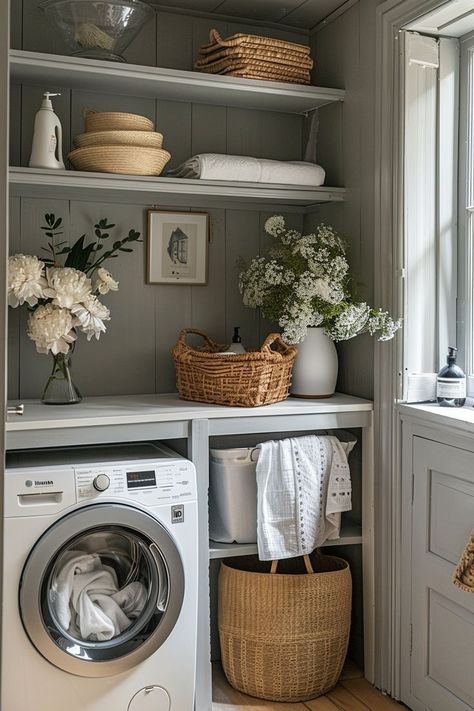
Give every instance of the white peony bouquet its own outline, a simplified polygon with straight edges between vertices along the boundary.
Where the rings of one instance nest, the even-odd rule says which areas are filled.
[[[48,246],[44,248],[48,256],[41,258],[29,255],[17,254],[9,258],[8,269],[8,303],[13,308],[26,304],[30,312],[27,327],[28,336],[33,340],[39,353],[66,354],[73,348],[79,332],[84,333],[89,341],[94,337],[98,339],[106,330],[105,321],[110,320],[110,310],[99,300],[98,295],[118,290],[118,283],[103,265],[106,260],[117,257],[120,252],[131,252],[130,244],[141,241],[139,233],[131,229],[127,236],[114,242],[111,247],[106,247],[106,240],[110,237],[109,230],[115,227],[106,218],[99,220],[95,227],[95,240],[85,245],[84,234],[70,248],[65,241],[57,241],[61,234],[62,218],[56,218],[54,214],[45,214],[46,225],[42,227],[48,240]],[[59,262],[64,258],[64,266]]]
[[[334,341],[348,340],[362,333],[378,334],[379,340],[390,340],[401,326],[401,322],[393,320],[386,311],[374,309],[364,302],[357,302],[351,294],[349,271],[344,242],[331,226],[320,225],[313,234],[303,235],[295,230],[287,229],[283,217],[277,215],[268,219],[265,225],[265,231],[277,240],[267,257],[257,256],[240,275],[239,286],[245,306],[260,308],[265,318],[278,323],[283,331],[283,337],[288,343],[295,344],[304,340],[308,327],[324,327],[326,334]]]

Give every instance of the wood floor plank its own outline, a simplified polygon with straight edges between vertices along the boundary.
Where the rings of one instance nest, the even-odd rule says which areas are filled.
[[[384,695],[363,678],[342,681],[342,686],[372,711],[402,711],[406,707],[387,696]]]
[[[244,694],[232,688],[228,683],[222,670],[219,665],[214,665],[213,672],[213,711],[307,711],[306,705],[299,703],[275,703],[255,698]],[[327,711],[335,711],[333,708]]]
[[[305,702],[305,707],[310,711],[339,711],[339,707],[334,704],[327,696],[323,696],[316,699]]]
[[[340,685],[327,694],[327,696],[336,706],[341,711],[370,711],[368,706],[356,697],[348,690],[341,685]]]

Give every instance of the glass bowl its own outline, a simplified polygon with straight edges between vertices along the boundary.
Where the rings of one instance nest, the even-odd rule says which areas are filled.
[[[75,56],[104,60],[125,61],[122,54],[137,34],[145,22],[154,14],[154,10],[146,3],[139,0],[114,0],[110,1],[94,0],[46,0],[38,6],[54,21],[61,31],[66,42]]]

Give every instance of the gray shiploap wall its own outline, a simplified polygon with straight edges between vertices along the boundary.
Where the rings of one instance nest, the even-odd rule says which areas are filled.
[[[256,347],[269,331],[270,325],[261,320],[256,312],[243,307],[237,288],[237,258],[251,259],[266,244],[263,225],[268,214],[256,210],[210,209],[204,204],[197,209],[210,212],[211,231],[209,282],[207,287],[145,285],[145,245],[138,245],[133,255],[123,255],[109,264],[120,284],[120,292],[103,297],[113,316],[101,341],[88,343],[80,337],[73,358],[75,378],[84,395],[117,394],[172,391],[176,387],[170,351],[181,328],[191,326],[205,330],[217,340],[228,341],[234,325],[240,325],[245,343]],[[55,98],[55,107],[64,129],[63,149],[67,155],[73,136],[83,130],[81,112],[83,107],[141,113],[154,120],[158,130],[164,134],[164,147],[172,153],[171,168],[197,152],[219,152],[291,160],[301,159],[304,151],[305,120],[302,116],[112,95],[45,86],[43,90],[60,90],[63,96]],[[92,234],[93,224],[101,217],[107,217],[117,224],[117,233],[124,233],[133,227],[146,236],[146,209],[124,200],[122,204],[103,204],[99,193],[95,202],[16,198],[11,200],[11,252],[41,254],[43,214],[50,211],[64,218],[65,238],[71,241],[85,232]],[[240,31],[266,32],[263,28],[159,12],[155,22],[148,24],[127,51],[129,62],[190,70],[200,45],[206,41],[210,27],[215,27],[225,35]],[[36,353],[34,345],[26,336],[26,312],[9,310],[9,397],[39,397],[51,366],[49,358]],[[50,27],[36,8],[36,0],[13,2],[12,47],[28,50],[67,53],[56,30]],[[40,105],[42,91],[40,87],[12,86],[12,122],[10,162],[14,165],[27,165],[30,150],[34,116]],[[300,35],[272,30],[267,33],[298,41],[307,41]],[[287,217],[293,227],[302,228],[302,217],[293,213]],[[173,204],[161,204],[157,195],[156,208],[173,209]]]

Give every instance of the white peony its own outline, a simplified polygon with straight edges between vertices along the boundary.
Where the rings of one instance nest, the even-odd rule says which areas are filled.
[[[48,304],[40,306],[30,315],[27,326],[27,335],[35,342],[38,353],[48,353],[50,350],[55,356],[59,353],[68,353],[70,346],[76,339],[76,334],[74,330],[75,320],[73,316],[69,310],[48,303]]]
[[[66,308],[70,309],[73,305],[83,303],[90,295],[92,291],[92,285],[91,281],[84,272],[70,267],[53,267],[46,270],[48,284],[44,291],[45,296],[52,299],[52,303],[62,308]]]
[[[35,256],[17,254],[9,258],[8,263],[8,302],[11,307],[16,307],[26,302],[29,306],[35,306],[44,295],[44,288],[48,285],[44,276],[45,264]]]
[[[81,329],[87,336],[89,342],[93,336],[98,340],[101,333],[106,331],[104,320],[110,320],[110,310],[104,305],[94,295],[90,295],[82,304],[76,304],[70,309],[76,317]]]
[[[94,287],[100,294],[104,295],[111,291],[117,291],[119,286],[119,282],[114,279],[111,274],[107,269],[101,267],[97,271],[95,280]]]

